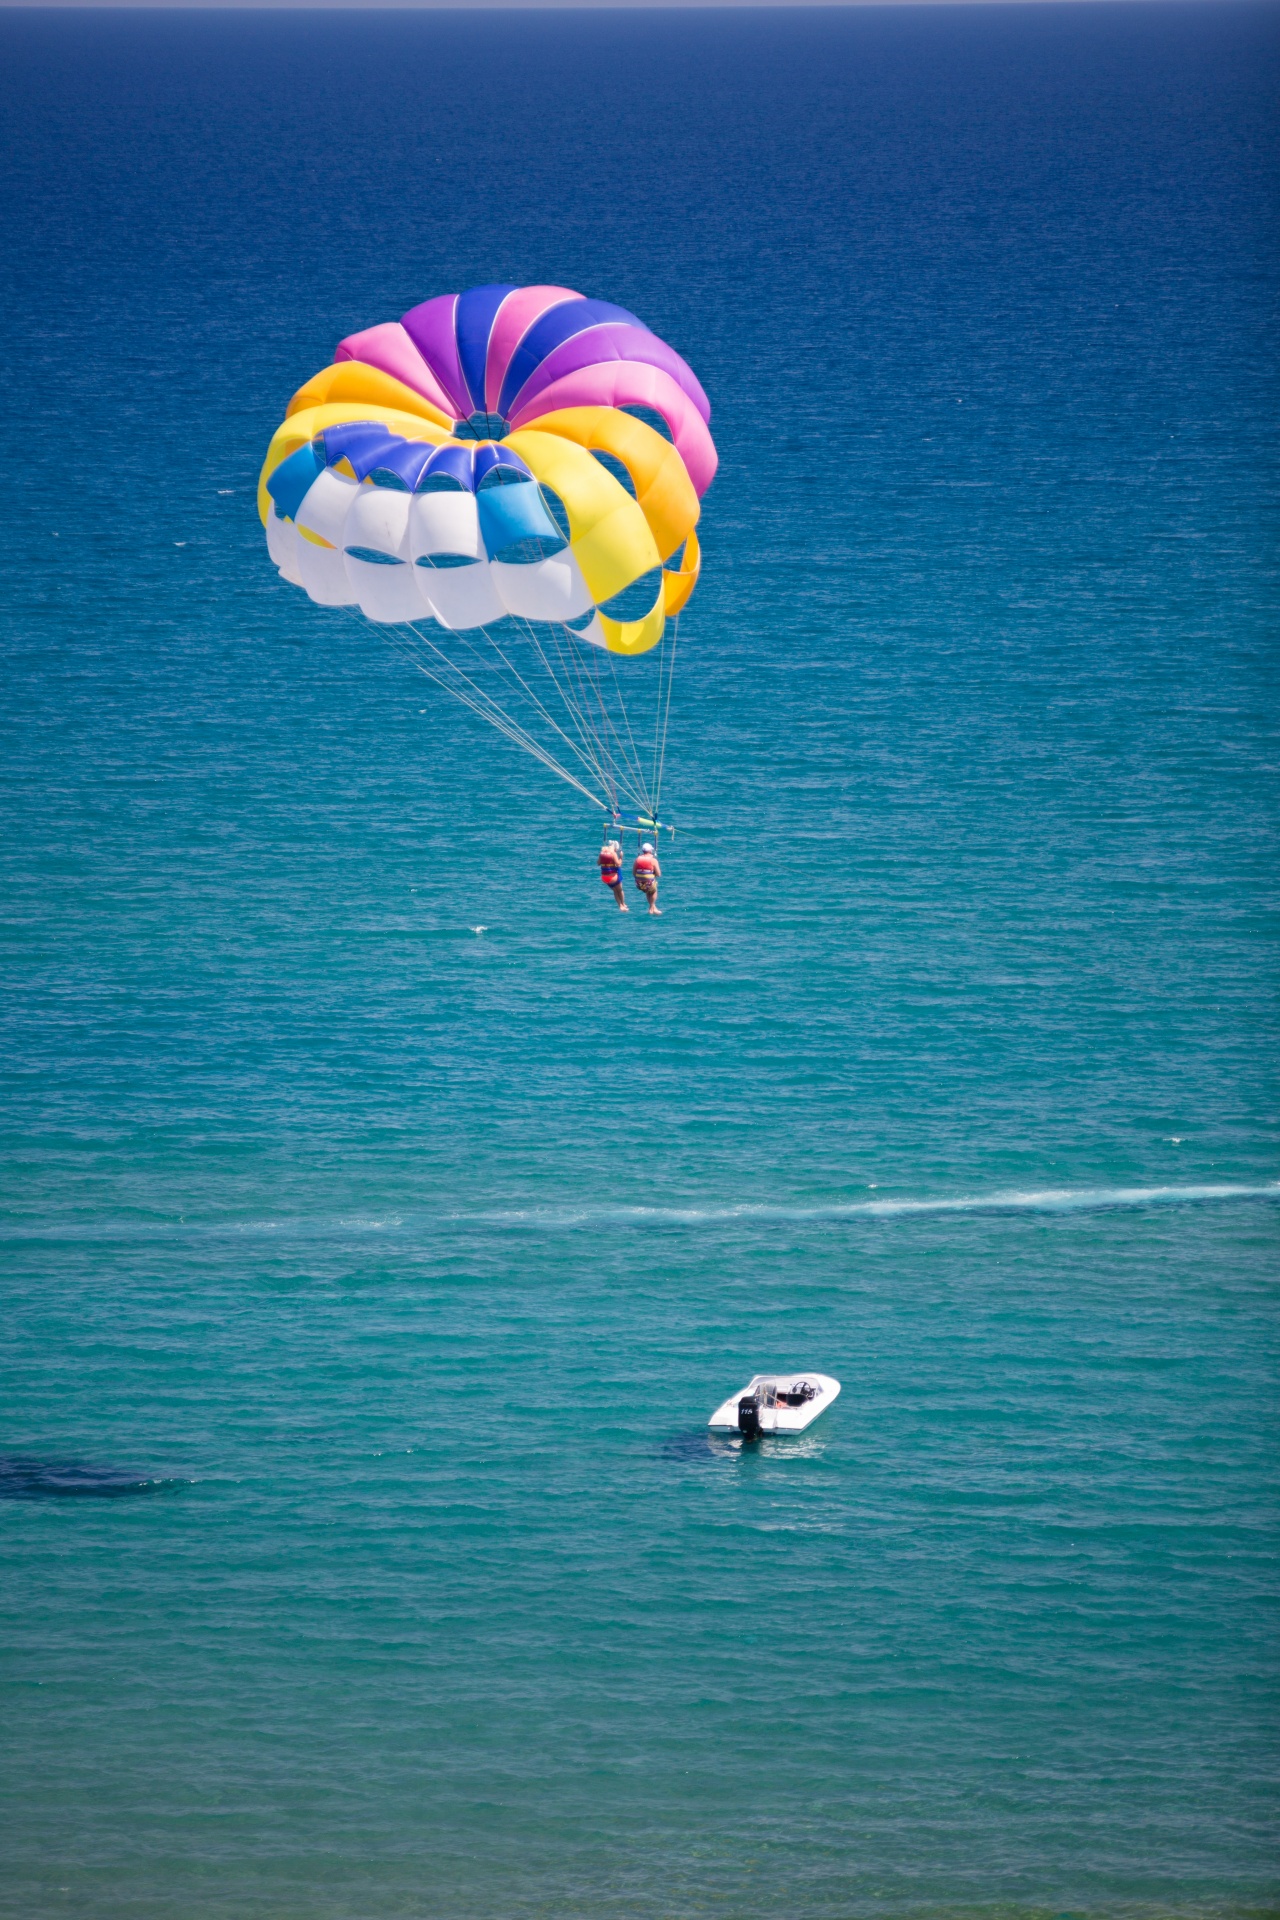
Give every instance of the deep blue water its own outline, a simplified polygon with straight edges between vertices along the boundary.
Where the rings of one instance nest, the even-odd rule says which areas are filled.
[[[1277,1089],[1276,12],[1225,5],[732,14],[0,16],[0,268],[6,371],[0,878],[4,1393],[0,1411],[0,1914],[288,1918],[1243,1914],[1277,1909]],[[691,359],[711,396],[723,468],[705,506],[706,573],[683,626],[669,760],[663,921],[621,920],[594,877],[595,815],[441,699],[370,631],[310,607],[273,575],[252,505],[258,461],[288,396],[345,335],[439,291],[496,279],[561,281],[633,308]],[[844,1380],[842,1401],[801,1446],[751,1455],[708,1447],[701,1422],[753,1368],[819,1364]]]

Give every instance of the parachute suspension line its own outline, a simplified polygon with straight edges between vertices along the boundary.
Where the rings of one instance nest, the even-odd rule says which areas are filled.
[[[658,765],[660,754],[661,726],[663,706],[664,677],[670,673],[670,656],[664,637],[664,641],[659,657],[659,664],[654,721],[652,758],[652,785],[656,791],[658,785]],[[656,810],[651,810],[651,817],[658,818]]]
[[[659,817],[658,808],[660,801],[662,780],[665,768],[665,758],[672,689],[674,678],[676,649],[678,641],[679,617],[678,613],[673,620],[670,663],[668,669],[665,708],[662,716],[661,739],[654,785],[654,804],[651,817],[656,821]],[[659,682],[659,694],[661,702],[661,681]]]
[[[585,794],[597,804],[603,804],[564,769],[520,731],[504,724],[477,702],[470,699],[442,676],[432,671],[407,648],[391,641],[413,667],[469,710],[490,723],[500,733]]]
[[[603,811],[606,806],[605,801],[558,761],[524,730],[507,722],[499,710],[492,710],[469,698],[442,675],[435,673],[407,648],[402,648],[405,657],[413,666],[481,719],[487,721],[495,730],[582,794]]]
[[[488,627],[479,628],[494,652],[523,691],[528,700],[547,723],[565,742],[583,765],[605,784],[603,773],[598,761],[587,743],[587,753],[583,752],[565,731],[512,664]],[[547,670],[566,709],[577,726],[577,718],[548,665]],[[463,641],[472,652],[476,651],[470,642]],[[547,666],[539,647],[538,652]]]
[[[604,803],[562,766],[535,740],[501,713],[500,709],[491,709],[465,694],[455,685],[423,663],[409,647],[388,634],[386,638],[417,670],[479,717],[487,721],[499,732],[581,792],[595,804],[603,808]]]
[[[608,784],[594,755],[585,754],[580,750],[511,662],[487,626],[476,630],[483,634],[493,652],[507,670],[514,685],[510,685],[503,677],[499,669],[499,678],[517,701],[524,699],[566,743],[585,769],[604,785]],[[456,636],[477,661],[482,671],[489,672],[494,671],[493,665],[466,636],[465,631],[457,631]],[[504,720],[513,725],[520,726],[486,694],[484,696]],[[450,660],[451,667],[461,675],[461,670],[455,661]],[[423,635],[419,635],[426,645],[434,645]],[[527,729],[521,728],[521,732],[531,739],[536,737],[527,734]]]
[[[585,724],[576,703],[561,684],[529,623],[517,618],[514,623],[526,632],[587,751],[582,753],[521,675],[488,627],[476,629],[489,644],[494,659],[481,652],[461,629],[453,635],[467,649],[483,673],[497,672],[500,682],[514,699],[529,706],[566,742],[582,765],[609,793],[609,805],[616,816],[618,783],[612,768],[612,756],[589,723]],[[477,699],[484,704],[482,716],[507,736],[565,776],[554,755],[535,751],[540,743],[463,670],[457,661],[411,624],[407,623],[417,642],[428,648],[471,691],[468,698],[450,681],[445,689],[474,710]],[[554,624],[548,625],[548,633],[558,637]],[[577,648],[570,645],[570,657],[577,657]],[[562,670],[565,674],[564,657],[558,646]],[[593,796],[602,808],[607,804]],[[438,678],[428,669],[428,677]]]
[[[479,711],[502,731],[546,755],[548,750],[518,721],[504,711],[486,690],[481,687],[447,654],[412,623],[406,623],[421,646],[428,648],[471,692],[464,694],[451,682],[445,683],[456,697]],[[406,642],[400,642],[401,647],[416,664],[421,664]]]
[[[594,664],[587,649],[580,651],[574,640],[568,639],[567,648],[556,632],[555,648],[567,678],[572,679],[584,712],[584,720],[596,741],[600,752],[609,769],[609,783],[613,814],[617,817],[619,793],[629,791],[634,771],[628,767],[622,776],[609,737],[609,717],[600,700],[594,676]],[[594,712],[599,711],[599,725],[595,721]]]
[[[598,649],[555,621],[535,624],[524,616],[507,616],[535,653],[560,702],[571,734],[534,689],[490,627],[449,631],[456,647],[448,652],[411,621],[393,626],[377,622],[383,637],[429,680],[618,821],[620,795],[644,809],[640,823],[658,823],[678,637],[678,618],[673,619],[669,652],[659,647],[651,781],[646,779],[641,755],[612,653],[606,662],[613,695],[607,699],[604,666],[596,657]],[[529,723],[506,710],[473,673],[496,676],[506,696],[528,710],[566,746],[586,777],[604,790],[604,798],[558,758],[559,749],[531,730]],[[471,672],[466,671],[455,654],[460,646],[476,663]],[[488,644],[483,652],[475,636]]]
[[[593,756],[583,754],[508,659],[487,626],[477,630],[482,633],[497,657],[508,671],[514,684],[509,688],[516,699],[524,698],[557,734],[564,739],[580,762],[597,777],[601,779],[601,771]],[[458,637],[486,671],[494,670],[463,632],[459,632]]]
[[[608,717],[602,711],[598,721],[595,712],[599,708],[588,660],[570,633],[551,628],[549,643],[554,649],[562,673],[574,690],[574,703],[581,725],[600,759],[614,817],[618,814],[620,793],[629,793],[632,781],[631,769],[620,767],[609,738]]]
[[[639,805],[647,804],[647,791],[637,756],[627,757],[621,736],[603,699],[597,676],[594,648],[578,644],[572,630],[550,622],[546,626],[548,641],[556,656],[561,674],[577,698],[565,691],[531,623],[525,622],[528,637],[593,753],[600,759],[601,777],[608,788],[615,816],[619,791]],[[610,733],[618,743],[622,769],[610,741]],[[600,716],[598,727],[592,715],[593,697]]]
[[[632,761],[634,765],[643,803],[651,817],[656,817],[650,789],[643,777],[641,756],[635,742],[629,715],[618,679],[614,655],[610,652],[607,656],[617,698],[618,706],[627,729]],[[659,659],[659,673],[661,673],[661,653]]]
[[[657,824],[664,773],[679,624],[677,615],[672,622],[670,647],[659,650],[651,782],[645,779],[640,753],[612,653],[607,662],[620,720],[614,718],[595,648],[568,629],[546,622],[546,647],[532,621],[514,616],[513,623],[536,653],[578,738],[574,739],[530,685],[489,628],[450,631],[483,673],[496,674],[506,693],[531,710],[565,744],[586,775],[604,789],[604,798],[561,762],[555,751],[495,700],[488,690],[412,621],[396,627],[376,622],[383,638],[429,680],[616,820],[620,795],[634,801]],[[471,630],[483,636],[492,659],[469,636]],[[547,654],[554,651],[559,674]],[[419,647],[435,659],[419,657]],[[362,627],[367,623],[349,609]]]
[[[606,744],[593,730],[570,693],[566,691],[550,662],[532,623],[523,617],[518,622],[543,665],[595,765],[597,774],[608,791],[611,804],[616,812],[616,790],[618,782]],[[558,642],[557,634],[556,647],[562,673],[567,681],[572,677]],[[549,631],[555,635],[556,628],[551,624]]]
[[[418,641],[431,650],[470,691],[466,692],[424,662],[391,626],[380,625],[381,636],[426,677],[581,793],[595,805],[605,809],[606,802],[557,761],[545,747],[509,716],[438,647],[407,622]],[[362,628],[367,623],[356,616]]]
[[[520,705],[532,704],[537,711],[542,712],[541,705],[526,686],[522,692],[508,682],[501,669],[494,666],[493,661],[480,651],[468,636],[470,631],[479,631],[489,638],[486,628],[470,630],[450,630],[455,641],[461,644],[472,657],[479,671],[484,674],[496,674],[500,684]],[[411,630],[421,645],[432,647],[433,651],[444,652],[414,625]],[[460,674],[464,671],[451,656],[444,656],[449,659],[450,669]],[[485,698],[494,706],[498,704],[486,690],[482,690]],[[517,679],[512,671],[512,680]],[[500,652],[495,646],[494,653]]]
[[[557,690],[585,748],[597,770],[612,812],[618,811],[618,776],[604,742],[591,724],[591,716],[581,710],[580,699],[558,682],[557,674],[531,625],[527,632],[532,646]],[[570,677],[560,656],[560,669],[567,683]]]
[[[600,715],[600,745],[610,763],[614,767],[614,756],[608,739],[611,733],[617,743],[619,756],[626,769],[627,780],[618,779],[615,766],[615,785],[639,805],[647,804],[647,794],[642,771],[638,759],[634,754],[628,759],[620,733],[603,697],[599,676],[598,649],[589,644],[580,651],[569,639],[569,656],[580,688],[586,705],[590,708],[592,695]],[[619,702],[625,718],[625,709],[619,692]]]
[[[606,653],[614,685],[618,707],[628,731],[630,752],[613,717],[606,697],[598,648],[593,647],[588,657],[588,675],[605,728],[612,733],[617,743],[619,753],[629,766],[634,783],[633,797],[638,805],[647,809],[649,802],[649,795],[639,755],[635,748],[625,701],[617,678],[613,655]]]
[[[566,655],[558,628],[549,627],[549,644],[553,647],[565,680],[573,689],[572,695],[561,689],[561,696],[574,717],[574,722],[600,767],[600,775],[608,793],[611,812],[617,813],[619,780],[606,737],[595,727],[590,710],[590,702],[583,687],[581,674],[574,662],[572,650]],[[537,650],[555,684],[559,685],[559,680],[547,659],[535,631],[529,624],[529,640]]]
[[[464,684],[476,687],[476,694],[484,703],[484,707],[478,707],[475,699],[469,699],[454,685],[449,685],[449,690],[457,699],[461,699],[463,705],[477,712],[499,733],[503,733],[512,741],[546,766],[561,780],[565,780],[604,809],[604,802],[599,795],[583,785],[574,772],[570,772],[545,743],[519,722],[493,699],[482,687],[478,687],[454,660],[441,653],[441,656]],[[578,755],[587,773],[598,778],[597,770],[582,755]],[[560,732],[555,726],[555,720],[551,720],[551,716],[547,716],[551,722],[551,726]],[[541,712],[538,701],[533,701],[533,705]],[[468,642],[468,651],[477,651]],[[431,646],[433,641],[426,641],[426,645]],[[568,745],[574,745],[571,740]]]
[[[593,646],[582,662],[582,673],[600,718],[601,737],[611,754],[613,749],[609,737],[611,733],[616,744],[619,758],[626,764],[621,738],[612,720],[603,694],[597,650]],[[644,804],[640,797],[643,792],[643,781],[637,769],[628,768],[629,780],[635,783],[628,795],[636,805]],[[618,817],[619,809],[615,798],[614,817]]]

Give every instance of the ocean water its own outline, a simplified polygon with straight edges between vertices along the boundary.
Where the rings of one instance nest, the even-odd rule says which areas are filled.
[[[0,1127],[0,1680],[0,1914],[244,1920],[1224,1915],[1277,1911],[1277,1096],[1276,11],[1157,5],[682,14],[10,14],[0,17],[7,479],[0,561]],[[683,625],[669,750],[663,919],[620,918],[594,876],[596,816],[573,794],[446,703],[370,630],[307,606],[269,567],[252,501],[258,462],[287,397],[344,335],[436,292],[493,279],[561,281],[631,306],[689,357],[709,390],[723,467],[705,506],[705,576]],[[841,1402],[799,1445],[745,1452],[707,1442],[707,1412],[760,1366],[819,1365],[844,1381]]]

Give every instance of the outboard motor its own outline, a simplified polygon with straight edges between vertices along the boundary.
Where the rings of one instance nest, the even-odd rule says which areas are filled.
[[[744,1441],[760,1439],[762,1431],[759,1416],[759,1396],[753,1393],[740,1398],[738,1405],[738,1427]]]

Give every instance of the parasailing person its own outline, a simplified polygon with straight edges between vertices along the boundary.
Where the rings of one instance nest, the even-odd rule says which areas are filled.
[[[652,842],[645,841],[633,864],[633,877],[638,888],[648,901],[648,914],[660,915],[661,911],[657,904],[658,884],[661,877],[661,870]]]
[[[601,880],[613,893],[620,911],[629,912],[625,899],[621,873],[622,855],[621,843],[615,839],[606,839],[598,856]]]

